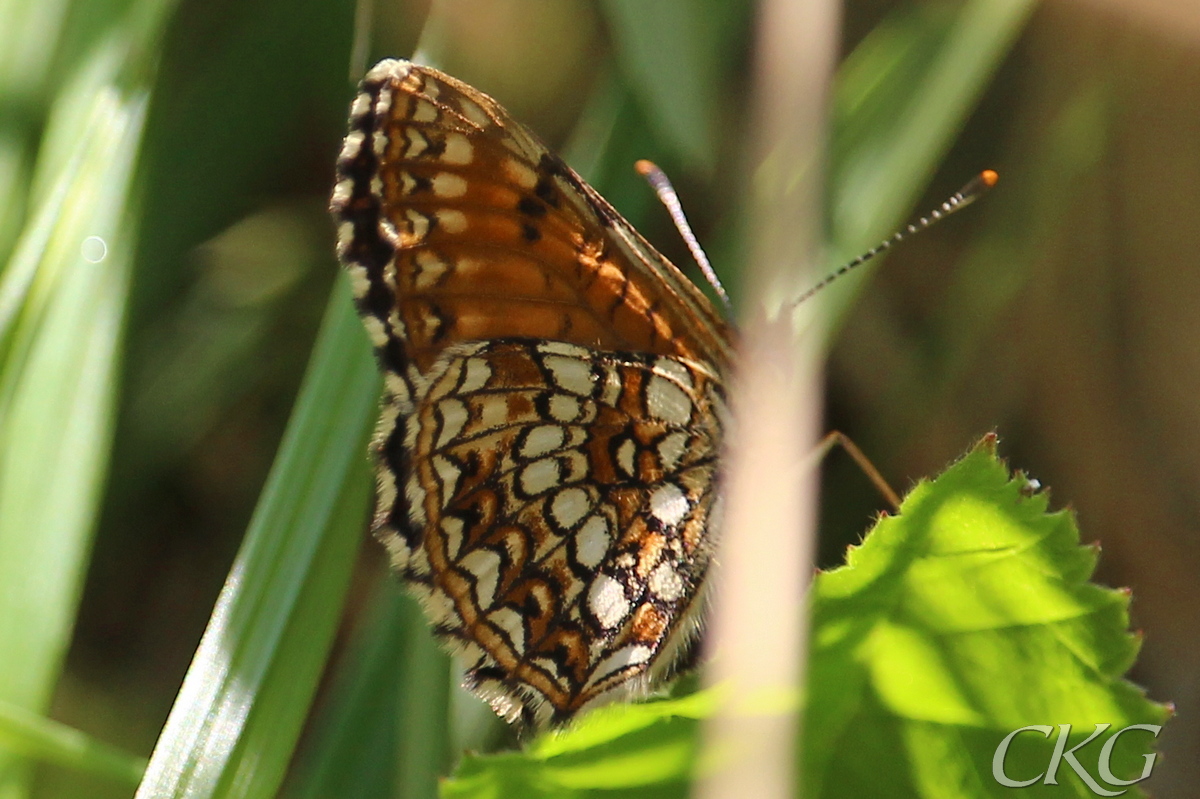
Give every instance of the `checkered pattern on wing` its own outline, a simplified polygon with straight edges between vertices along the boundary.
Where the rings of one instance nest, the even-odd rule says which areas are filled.
[[[584,182],[488,96],[435,70],[389,59],[369,71],[353,104],[330,206],[339,227],[338,251],[386,380],[383,411],[375,447],[380,465],[375,529],[443,637],[469,661],[468,683],[506,717],[564,721],[581,708],[653,685],[667,673],[697,625],[713,537],[714,470],[720,439],[721,374],[729,360],[729,330],[704,296]]]
[[[563,720],[584,707],[641,690],[670,668],[673,654],[695,633],[710,556],[714,472],[723,406],[719,381],[705,366],[673,357],[596,351],[557,342],[512,339],[455,346],[430,374],[406,447],[414,467],[405,490],[425,534],[422,549],[395,564],[409,577],[436,627],[469,664],[468,682],[508,718],[530,713],[535,721]]]

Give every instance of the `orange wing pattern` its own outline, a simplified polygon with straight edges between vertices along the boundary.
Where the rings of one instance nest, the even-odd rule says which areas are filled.
[[[380,466],[375,529],[446,644],[467,661],[467,684],[510,720],[559,723],[586,707],[645,691],[665,678],[697,630],[717,523],[716,463],[724,414],[722,374],[729,360],[729,330],[704,296],[568,167],[486,95],[433,69],[388,59],[369,71],[354,102],[330,208],[339,226],[338,249],[387,383],[375,448]]]

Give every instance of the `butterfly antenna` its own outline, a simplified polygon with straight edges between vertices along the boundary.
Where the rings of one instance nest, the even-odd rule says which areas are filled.
[[[636,162],[635,169],[646,179],[668,211],[677,229],[687,245],[694,259],[707,280],[721,299],[727,308],[731,308],[731,302],[721,282],[695,236],[687,220],[676,192],[665,173],[651,161],[643,159]]]
[[[951,214],[964,208],[973,202],[995,185],[998,180],[998,174],[992,170],[984,170],[929,214],[899,230],[878,245],[833,271],[791,303],[793,308],[811,297],[845,274],[882,253],[913,235],[928,228]]]

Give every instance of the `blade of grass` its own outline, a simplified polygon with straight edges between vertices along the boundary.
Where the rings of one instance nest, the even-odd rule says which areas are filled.
[[[914,49],[907,37],[889,37],[891,29],[884,24],[876,35],[889,40],[880,45],[870,37],[853,53],[840,73],[837,89],[838,135],[855,143],[835,164],[829,203],[832,261],[841,264],[888,234],[910,209],[1023,26],[1036,3],[1032,0],[968,0],[946,26],[944,37],[925,31],[923,47]],[[843,318],[862,277],[837,281],[827,293],[826,301],[832,320]],[[902,73],[914,63],[926,66],[917,77],[906,79],[904,86],[881,97],[875,86],[886,65]],[[871,58],[872,68],[860,67],[858,61]],[[932,55],[921,50],[933,47]]]
[[[26,757],[120,781],[133,787],[138,784],[146,765],[146,760],[99,741],[77,730],[5,702],[0,702],[0,739],[5,747]]]
[[[48,275],[40,307],[26,303],[15,316],[10,342],[0,363],[0,652],[0,699],[36,713],[46,710],[70,636],[90,546],[111,443],[122,325],[126,305],[133,224],[128,213],[133,167],[142,132],[147,96],[142,92],[121,93],[110,86],[92,98],[87,149],[67,178],[63,206],[41,248],[25,251],[37,273]],[[24,795],[19,780],[7,783],[7,797]],[[96,250],[84,250],[89,237]]]
[[[332,643],[360,539],[370,483],[364,447],[378,392],[378,375],[343,279],[333,292],[310,366],[278,454],[242,546],[155,750],[136,797],[275,797]]]
[[[393,795],[399,717],[397,706],[402,680],[404,642],[413,627],[423,624],[419,609],[406,600],[397,581],[386,579],[377,582],[329,689],[328,698],[314,722],[316,734],[296,761],[297,769],[289,778],[289,790],[284,794],[295,799],[316,799],[337,794],[346,784],[354,783],[357,797],[385,799]]]
[[[717,59],[726,30],[713,16],[720,13],[692,0],[661,0],[652,4],[632,0],[606,0],[599,5],[608,20],[618,54],[616,61],[623,71],[628,85],[640,95],[650,123],[664,140],[672,144],[688,163],[708,173],[715,163],[721,63]],[[733,5],[726,4],[722,10],[727,18]]]

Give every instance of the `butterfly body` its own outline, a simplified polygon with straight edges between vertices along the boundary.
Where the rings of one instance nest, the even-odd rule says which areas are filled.
[[[636,232],[608,203],[488,96],[438,71],[389,59],[369,71],[354,102],[330,208],[339,226],[338,250],[385,378],[383,409],[374,448],[380,469],[374,529],[442,639],[467,665],[467,684],[505,718],[541,723],[565,721],[584,708],[643,692],[662,682],[697,634],[720,516],[716,472],[725,415],[723,377],[730,356],[729,331],[706,297]]]

